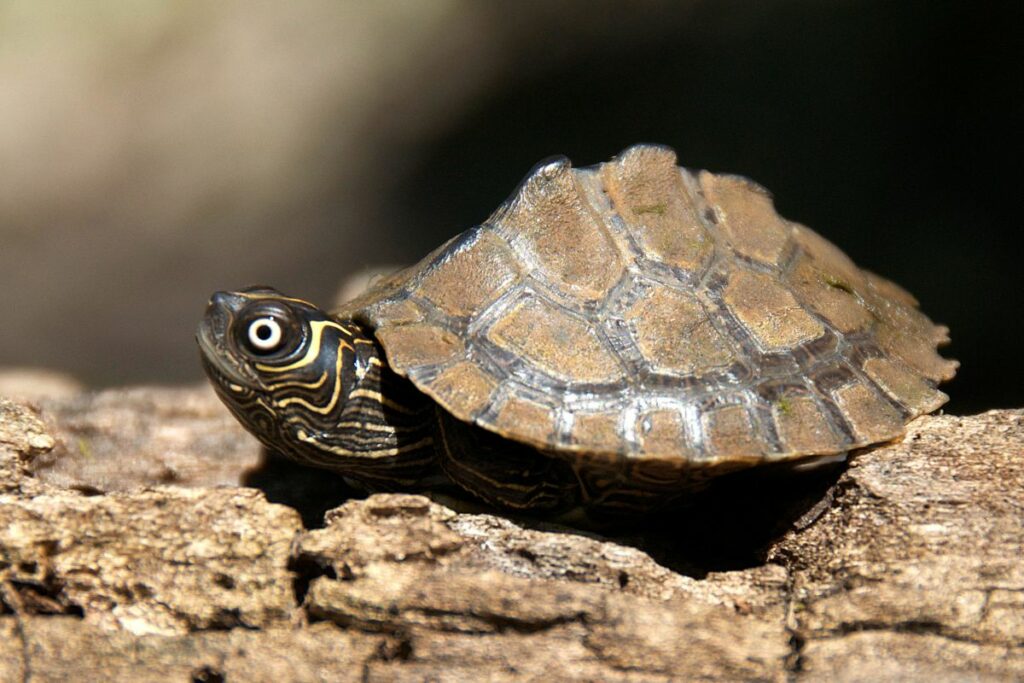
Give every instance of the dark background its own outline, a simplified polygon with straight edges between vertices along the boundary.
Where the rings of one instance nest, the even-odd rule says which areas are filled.
[[[297,15],[253,18],[244,6],[66,30],[108,52],[95,66],[98,83],[110,83],[87,99],[34,96],[48,81],[26,81],[18,136],[0,134],[0,166],[14,174],[16,190],[0,191],[0,299],[7,322],[0,335],[4,364],[64,370],[89,384],[193,381],[201,377],[190,338],[210,290],[261,282],[326,303],[350,273],[366,266],[412,262],[455,233],[487,217],[539,158],[566,153],[580,167],[605,160],[634,142],[650,141],[674,146],[684,166],[745,174],[768,187],[785,217],[807,224],[844,249],[860,265],[904,285],[933,319],[951,326],[953,343],[946,354],[963,363],[946,410],[958,413],[1024,405],[1019,166],[1021,145],[1023,2],[450,3],[389,12],[385,20],[364,21],[311,1]],[[0,56],[0,76],[26,64],[55,79],[67,65],[42,49],[34,62]]]

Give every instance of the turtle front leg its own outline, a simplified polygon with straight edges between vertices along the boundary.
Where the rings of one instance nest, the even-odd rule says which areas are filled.
[[[561,458],[546,456],[527,446],[518,444],[480,428],[458,421],[438,407],[437,412],[437,432],[434,438],[440,466],[452,481],[471,495],[495,507],[532,512],[561,513],[580,505],[580,489],[579,482],[570,464]]]

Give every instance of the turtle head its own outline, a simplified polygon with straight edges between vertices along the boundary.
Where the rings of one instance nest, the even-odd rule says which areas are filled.
[[[330,428],[337,420],[349,391],[356,381],[360,361],[352,343],[352,330],[332,319],[326,312],[307,302],[264,287],[253,287],[239,291],[214,293],[198,329],[197,339],[204,368],[219,396],[245,427],[270,448],[291,454],[302,450],[302,437]]]

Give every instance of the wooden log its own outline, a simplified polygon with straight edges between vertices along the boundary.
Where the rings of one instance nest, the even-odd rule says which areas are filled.
[[[574,680],[1009,680],[1024,677],[1024,411],[1004,410],[969,417],[931,416],[916,420],[899,442],[857,454],[846,468],[801,482],[755,479],[700,505],[643,527],[598,534],[439,503],[415,494],[378,494],[360,500],[336,478],[262,461],[258,446],[229,418],[207,389],[137,389],[40,399],[32,406],[0,399],[0,680]]]

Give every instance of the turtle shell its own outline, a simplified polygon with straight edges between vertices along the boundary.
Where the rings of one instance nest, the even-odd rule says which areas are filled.
[[[952,377],[958,364],[936,354],[948,333],[917,310],[915,298],[893,283],[860,269],[836,247],[810,229],[779,217],[768,192],[745,178],[679,168],[672,149],[639,144],[606,164],[575,170],[564,156],[539,164],[488,221],[462,233],[413,266],[386,280],[335,312],[373,327],[391,366],[456,418],[542,450],[674,461],[682,465],[736,465],[838,453],[898,436],[909,419],[940,407],[948,398],[935,385]]]

